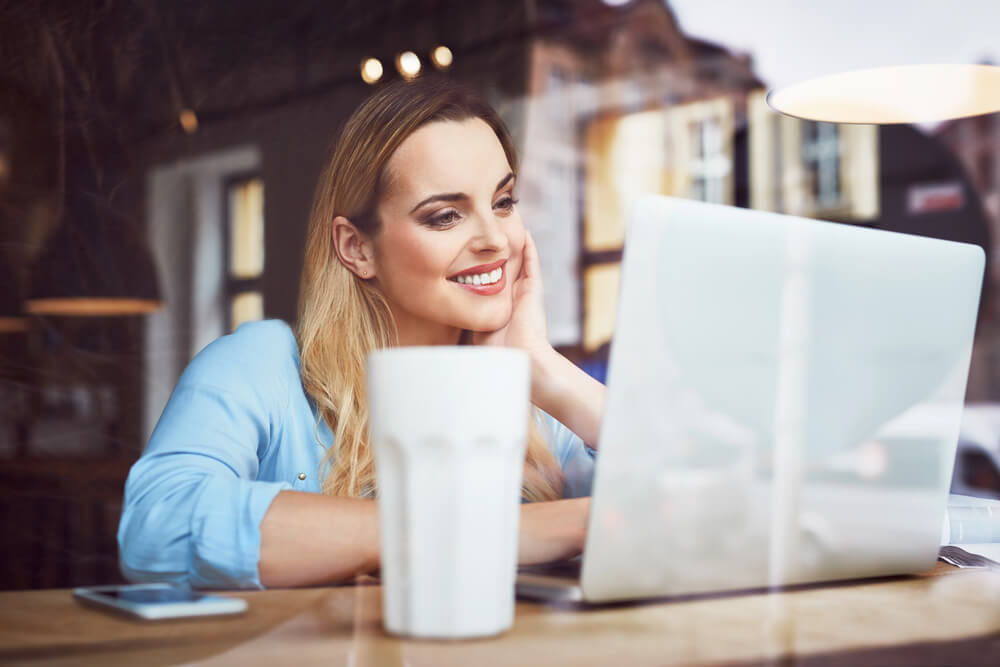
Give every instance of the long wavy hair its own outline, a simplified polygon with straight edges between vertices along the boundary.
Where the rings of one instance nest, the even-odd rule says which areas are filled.
[[[397,82],[384,86],[366,100],[349,118],[333,148],[318,183],[311,212],[299,296],[296,336],[300,347],[302,385],[336,438],[321,463],[322,493],[338,496],[373,496],[376,492],[373,451],[369,441],[366,384],[366,357],[371,351],[396,345],[396,327],[386,299],[374,282],[360,278],[341,263],[333,245],[332,222],[337,215],[346,217],[369,238],[375,238],[381,226],[375,210],[385,186],[385,168],[391,156],[412,132],[429,123],[480,118],[493,129],[503,148],[512,170],[517,174],[517,158],[509,132],[495,111],[471,91],[445,79],[422,78],[412,82]],[[560,498],[565,480],[540,430],[536,412],[529,426],[522,495],[527,500],[550,500]]]

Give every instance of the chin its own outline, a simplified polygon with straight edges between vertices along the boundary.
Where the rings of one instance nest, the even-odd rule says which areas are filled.
[[[511,314],[509,310],[492,313],[485,313],[478,317],[471,318],[466,322],[460,327],[477,333],[487,333],[495,331],[503,327],[509,322]]]

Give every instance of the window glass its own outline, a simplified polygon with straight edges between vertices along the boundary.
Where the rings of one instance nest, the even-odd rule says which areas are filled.
[[[231,320],[231,330],[237,329],[240,324],[250,321],[262,320],[263,316],[263,299],[260,292],[245,292],[236,295],[231,302],[230,316]]]
[[[229,275],[235,278],[255,278],[262,274],[264,266],[264,217],[263,213],[264,195],[263,181],[259,178],[252,178],[231,184],[229,192]]]

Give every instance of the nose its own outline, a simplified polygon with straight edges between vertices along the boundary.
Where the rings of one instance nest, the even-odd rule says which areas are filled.
[[[503,222],[491,210],[487,213],[476,215],[476,230],[472,240],[473,250],[477,252],[501,251],[507,248],[508,238],[503,226]]]

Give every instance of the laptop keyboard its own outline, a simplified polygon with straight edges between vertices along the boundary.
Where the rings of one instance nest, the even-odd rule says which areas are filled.
[[[570,560],[556,561],[537,565],[523,566],[518,569],[519,573],[542,575],[570,579],[580,579],[582,561],[579,557]]]

